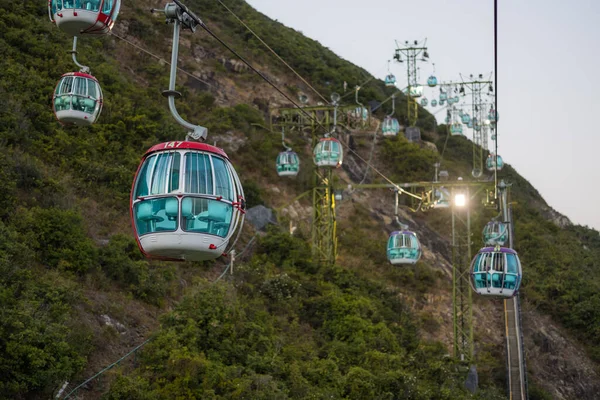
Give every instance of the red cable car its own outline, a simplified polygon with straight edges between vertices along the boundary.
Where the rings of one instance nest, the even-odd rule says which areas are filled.
[[[133,229],[140,249],[146,257],[178,261],[200,261],[214,259],[224,254],[232,237],[241,230],[245,208],[243,188],[237,175],[226,154],[222,149],[202,143],[186,141],[160,143],[148,150],[144,156],[138,169],[133,183],[130,201],[130,211]]]
[[[106,34],[111,30],[117,18],[120,8],[121,0],[48,0],[48,9],[50,20],[59,28],[71,36],[78,36],[84,34]]]
[[[63,75],[57,85],[53,97],[53,110],[56,117],[62,124],[72,124],[82,126],[88,126],[94,123],[98,118],[102,110],[103,100],[101,88],[96,78],[89,74],[80,72],[72,72]]]

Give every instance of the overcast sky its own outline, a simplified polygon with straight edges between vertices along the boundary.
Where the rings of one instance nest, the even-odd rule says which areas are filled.
[[[600,111],[600,57],[597,52],[600,45],[600,0],[499,0],[498,55],[498,110],[500,117],[498,129],[499,154],[537,188],[549,204],[576,223],[600,229],[600,214],[598,207],[600,191],[596,160],[600,165],[600,136],[594,119]],[[446,81],[455,81],[470,74],[488,76],[494,69],[493,39],[493,0],[421,0],[417,1],[389,0],[360,1],[355,0],[246,0],[257,10],[318,41],[342,57],[366,69],[380,79],[385,78],[387,60],[392,59],[396,41],[427,39],[430,58],[435,65],[437,78]],[[406,86],[405,64],[392,64],[392,71],[398,79],[398,87]],[[421,81],[425,81],[431,70],[431,64],[421,64]],[[425,92],[430,99],[434,92]]]

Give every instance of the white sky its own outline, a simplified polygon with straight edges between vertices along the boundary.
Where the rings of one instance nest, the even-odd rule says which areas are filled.
[[[499,154],[538,189],[549,204],[576,223],[600,229],[600,213],[596,202],[600,196],[596,159],[600,146],[600,132],[596,132],[596,112],[600,113],[600,57],[597,52],[600,45],[600,0],[500,0],[498,19],[498,70]],[[395,41],[427,39],[430,59],[435,65],[437,78],[444,81],[457,81],[461,72],[463,76],[483,74],[486,78],[494,69],[493,46],[493,0],[394,0],[359,1],[355,0],[246,0],[257,10],[318,41],[342,57],[366,69],[380,79],[385,78],[387,60],[392,59],[395,47]],[[391,69],[398,79],[398,87],[404,87],[406,80],[405,64],[392,64]],[[430,64],[421,63],[421,82],[425,81],[431,70]],[[433,91],[426,92],[427,97],[432,99]]]

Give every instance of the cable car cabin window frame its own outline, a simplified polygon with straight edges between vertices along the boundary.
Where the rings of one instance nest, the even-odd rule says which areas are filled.
[[[51,0],[51,10],[54,15],[59,11],[66,10],[72,10],[76,9],[109,15],[113,12],[117,0]],[[116,19],[116,17],[111,16],[111,19]]]
[[[181,219],[180,223],[183,231],[189,233],[197,233],[216,236],[223,238],[227,237],[232,227],[232,222],[234,215],[234,208],[232,204],[228,202],[202,196],[186,195],[181,199]],[[188,202],[193,202],[188,208]],[[225,210],[224,215],[223,219],[223,210]],[[189,207],[190,213],[187,212]]]
[[[208,153],[192,152],[186,152],[184,158],[184,183],[183,190],[185,194],[213,195],[215,191],[215,186],[213,178],[213,168],[212,161]],[[194,162],[188,162],[189,156],[196,156],[196,167],[195,172],[192,168]],[[202,165],[205,169],[202,171],[198,168],[200,165],[199,159],[201,155],[202,159]],[[206,168],[207,164],[209,167],[208,174]],[[204,190],[205,191],[200,191],[202,185]],[[193,183],[197,183],[194,187]],[[203,174],[198,172],[205,172]],[[204,180],[203,177],[207,177]]]
[[[214,191],[214,195],[222,197],[222,198],[233,202],[233,194],[232,183],[229,177],[231,176],[231,172],[228,167],[228,166],[222,158],[216,157],[211,156],[211,160],[213,168],[213,174],[214,178],[213,181],[215,189]],[[217,162],[220,166],[218,168],[216,165]]]
[[[289,152],[285,151],[287,152],[283,152],[279,153],[278,157],[277,164],[281,166],[289,165],[294,166],[298,164],[297,156],[295,153]]]
[[[177,196],[163,196],[150,198],[141,200],[134,204],[135,225],[137,233],[140,237],[147,234],[166,232],[174,232],[178,230],[178,225],[179,201]],[[169,211],[173,211],[173,207],[168,207],[166,203],[176,203],[175,213]]]
[[[177,151],[169,151],[152,154],[145,159],[137,179],[135,191],[134,191],[136,200],[140,200],[149,197],[164,195],[168,195],[173,192],[179,190],[181,173],[181,153]],[[177,187],[174,187],[173,176],[177,176]],[[145,192],[141,192],[142,182],[145,182]],[[164,171],[167,169],[170,171],[168,177],[165,177]],[[173,168],[175,159],[178,159],[177,168]],[[156,172],[161,164],[160,174]],[[167,168],[164,167],[167,162],[168,164]],[[150,174],[148,169],[152,169]],[[154,178],[158,175],[158,179]]]
[[[60,79],[55,92],[54,106],[56,111],[63,111],[71,109],[72,97],[72,90],[75,76],[67,76]],[[66,98],[70,101],[65,102]]]
[[[388,249],[412,249],[417,250],[420,248],[419,243],[416,236],[407,234],[396,234],[391,236],[388,240]],[[392,246],[390,248],[390,241]]]

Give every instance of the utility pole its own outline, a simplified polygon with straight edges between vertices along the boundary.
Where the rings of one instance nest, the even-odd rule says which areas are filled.
[[[483,75],[479,74],[478,78],[474,78],[472,74],[469,81],[461,81],[459,92],[463,97],[466,93],[465,88],[469,90],[472,96],[472,113],[471,117],[473,121],[473,166],[472,173],[473,177],[478,178],[482,176],[484,167],[483,152],[488,149],[488,135],[489,125],[485,124],[487,116],[486,102],[483,101],[482,96],[484,89],[487,85],[488,93],[493,93],[492,81],[484,80]]]
[[[397,62],[402,63],[406,61],[407,73],[407,90],[406,94],[407,100],[407,117],[408,123],[405,135],[409,141],[413,141],[420,140],[420,132],[416,126],[418,115],[418,104],[416,99],[422,96],[423,87],[418,83],[418,74],[417,61],[422,61],[427,62],[429,57],[426,45],[426,40],[421,43],[416,40],[411,43],[408,41],[404,41],[404,46],[400,46],[396,40],[396,47],[394,58]]]
[[[474,355],[472,311],[472,292],[469,280],[471,256],[471,244],[470,195],[469,186],[452,188],[452,200],[451,204],[452,220],[452,260],[453,282],[453,316],[454,338],[454,356],[465,364],[470,365]]]

